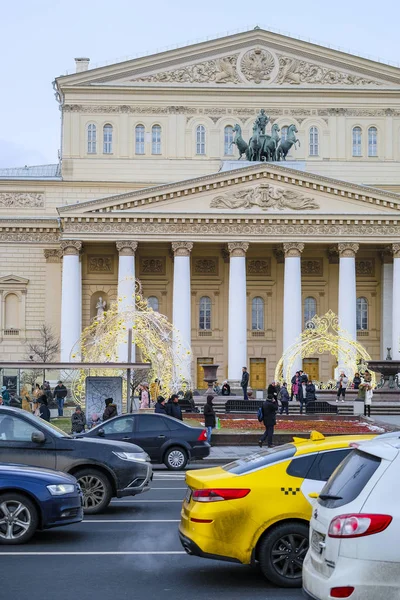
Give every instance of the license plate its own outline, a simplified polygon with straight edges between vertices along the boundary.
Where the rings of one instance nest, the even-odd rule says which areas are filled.
[[[313,531],[311,539],[311,544],[312,548],[317,554],[321,555],[323,551],[324,546],[323,545],[325,538],[325,536],[321,534],[316,531]]]
[[[188,503],[190,502],[192,494],[192,492],[191,488],[188,488],[185,496],[185,502]]]

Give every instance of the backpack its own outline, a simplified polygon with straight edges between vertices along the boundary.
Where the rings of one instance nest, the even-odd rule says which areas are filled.
[[[264,417],[263,412],[262,406],[258,408],[257,417],[258,421],[261,422],[262,422]]]

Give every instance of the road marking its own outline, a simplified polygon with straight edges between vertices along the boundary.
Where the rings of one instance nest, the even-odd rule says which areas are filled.
[[[111,502],[112,504],[141,503],[171,503],[171,502],[176,503],[182,503],[182,500],[174,500],[166,499],[164,500],[112,500]]]
[[[108,555],[106,556],[113,555],[181,555],[187,553],[184,551],[117,551],[103,551],[71,552],[28,552],[22,551],[24,552],[0,552],[0,556],[73,556]]]
[[[187,487],[151,487],[149,491],[156,490],[187,490]]]
[[[82,523],[178,523],[181,521],[178,519],[174,520],[152,519],[94,519],[84,519]]]

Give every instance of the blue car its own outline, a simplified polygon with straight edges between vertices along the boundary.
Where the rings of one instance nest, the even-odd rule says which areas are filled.
[[[66,525],[82,521],[83,517],[83,498],[81,490],[76,480],[73,476],[63,473],[40,468],[7,464],[1,464],[0,469],[0,544],[8,545],[25,543],[34,535],[35,531]]]

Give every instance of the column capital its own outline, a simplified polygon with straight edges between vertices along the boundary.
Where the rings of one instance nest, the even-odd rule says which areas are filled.
[[[247,242],[229,242],[227,245],[229,253],[231,258],[234,257],[245,257],[247,251],[249,247],[249,243]]]
[[[77,240],[65,240],[61,241],[60,246],[61,252],[63,256],[71,255],[75,255],[79,256],[80,253],[82,248],[82,242]]]
[[[118,252],[120,256],[134,256],[138,246],[138,242],[129,240],[127,241],[120,241],[116,242],[116,247]]]
[[[44,249],[44,255],[47,263],[60,263],[62,256],[62,250],[60,249]]]
[[[356,254],[359,249],[359,245],[358,243],[348,242],[338,243],[339,258],[355,258]]]
[[[393,255],[394,253],[391,245],[388,245],[381,250],[380,254],[381,260],[383,264],[391,264],[393,261]]]
[[[193,248],[193,242],[181,241],[171,242],[171,246],[174,257],[181,256],[190,256],[190,254]]]
[[[282,247],[278,247],[280,248],[275,248],[273,249],[273,253],[275,257],[278,264],[283,264],[284,262],[284,252]]]
[[[294,257],[301,257],[301,255],[304,249],[304,243],[300,242],[285,242],[283,245],[283,249],[285,257],[285,258]]]
[[[397,244],[392,244],[393,259],[394,258],[400,258],[400,244],[395,243]]]

